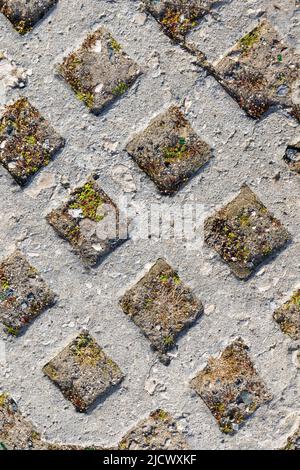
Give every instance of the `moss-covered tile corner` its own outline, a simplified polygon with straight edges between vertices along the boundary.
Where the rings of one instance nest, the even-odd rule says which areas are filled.
[[[70,243],[73,249],[81,258],[84,264],[91,267],[99,263],[102,258],[126,240],[126,234],[121,233],[119,225],[119,211],[116,205],[110,198],[101,188],[97,180],[92,176],[81,186],[71,190],[69,198],[58,207],[47,215],[47,220],[59,235]]]
[[[38,2],[35,0],[26,0],[25,2],[22,0],[0,0],[0,12],[6,16],[10,21],[16,30],[20,35],[24,35],[32,30],[36,23],[42,19],[49,11],[52,8],[57,4],[58,0],[39,0]]]
[[[64,146],[64,140],[41,115],[38,110],[31,105],[26,97],[22,97],[12,104],[5,107],[4,113],[0,119],[0,162],[12,176],[19,185],[23,186],[42,168],[48,165],[57,152]]]
[[[189,448],[188,444],[183,434],[179,430],[176,422],[169,413],[162,409],[158,409],[150,413],[149,417],[141,421],[123,437],[118,446],[119,450],[183,450],[188,450]]]
[[[21,334],[32,321],[45,310],[55,304],[56,296],[45,283],[36,269],[32,267],[21,252],[16,251],[0,263],[0,320],[7,334],[14,336]]]

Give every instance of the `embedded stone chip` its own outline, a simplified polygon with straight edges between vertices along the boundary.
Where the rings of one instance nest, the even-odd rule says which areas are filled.
[[[54,209],[46,218],[49,223],[61,237],[69,242],[74,250],[81,258],[84,264],[88,266],[95,266],[101,259],[124,241],[125,241],[127,234],[123,234],[119,224],[119,211],[115,204],[109,197],[100,187],[96,179],[92,176],[84,185],[73,190],[70,195],[68,201],[63,203],[58,209]]]
[[[261,263],[269,259],[279,251],[284,248],[291,239],[291,236],[278,219],[273,216],[255,194],[247,185],[243,185],[242,189],[237,197],[214,215],[206,220],[204,226],[205,241],[210,247],[214,248],[217,252],[228,265],[234,274],[241,279],[248,279],[255,271]]]
[[[300,174],[300,140],[299,142],[289,145],[286,150],[284,157],[284,160],[290,168],[292,170],[299,174]]]
[[[77,98],[81,101],[89,108],[91,112],[97,115],[106,107],[111,104],[124,95],[132,86],[141,74],[139,66],[124,52],[121,44],[104,28],[101,28],[90,34],[79,48],[66,57],[58,67],[58,73],[71,87],[75,93]]]
[[[248,348],[242,339],[238,338],[222,352],[220,356],[216,358],[210,358],[206,366],[191,382],[191,386],[203,400],[217,421],[222,432],[229,434],[233,434],[238,431],[248,418],[262,405],[268,402],[272,398],[265,385],[261,380],[248,354]]]
[[[23,35],[32,30],[35,24],[45,16],[49,10],[57,4],[58,0],[0,0],[0,12],[6,16],[10,21],[18,32]]]
[[[171,106],[168,110],[151,121],[149,125],[145,130],[134,137],[127,146],[126,150],[138,165],[151,179],[162,193],[168,194],[176,192],[179,188],[203,167],[212,157],[212,153],[209,145],[200,138],[193,129],[190,124],[181,111],[177,106]]]
[[[117,385],[123,380],[124,376],[118,365],[108,356],[87,331],[83,331],[67,346],[56,356],[43,367],[43,371],[49,378],[61,391],[65,398],[71,401],[78,412],[86,412],[91,405],[100,397],[105,397]]]
[[[270,108],[279,106],[290,109],[291,114],[300,121],[300,57],[298,53],[284,43],[279,34],[269,22],[263,20],[251,31],[241,38],[231,51],[214,66],[216,77],[229,93],[246,112],[250,117],[259,118]]]
[[[12,176],[19,185],[23,186],[42,168],[48,165],[57,152],[64,146],[64,140],[41,115],[37,109],[32,106],[26,98],[21,98],[11,105],[6,106],[4,113],[0,119],[0,162]]]
[[[126,434],[119,444],[118,450],[188,450],[189,448],[184,436],[179,430],[175,421],[168,412],[161,409],[153,411],[147,419],[143,420],[135,427]]]
[[[278,323],[282,331],[293,339],[298,341],[300,338],[300,289],[298,289],[286,303],[285,303],[275,311],[273,316],[275,321]]]
[[[123,310],[141,330],[150,342],[152,349],[157,352],[160,361],[167,365],[170,361],[170,355],[167,353],[174,348],[176,339],[180,333],[184,331],[187,327],[192,325],[203,312],[203,307],[201,302],[195,297],[190,289],[183,284],[176,271],[173,270],[165,260],[159,259],[152,267],[146,275],[133,287],[125,293],[120,302],[121,306]]]
[[[27,260],[21,252],[16,251],[0,263],[0,321],[4,326],[7,333],[16,336],[23,332],[24,328],[46,309],[54,304],[55,300],[55,294],[51,291],[43,280],[38,272]]]

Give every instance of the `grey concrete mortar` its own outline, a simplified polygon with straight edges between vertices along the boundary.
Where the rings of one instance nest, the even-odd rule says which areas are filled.
[[[0,259],[19,247],[59,297],[58,303],[38,318],[20,339],[5,339],[7,366],[0,366],[0,386],[14,397],[21,409],[51,441],[107,445],[116,444],[127,431],[155,408],[163,408],[170,412],[185,432],[190,446],[195,449],[273,449],[281,447],[299,424],[299,371],[294,356],[292,340],[283,334],[272,318],[273,311],[287,299],[299,283],[300,213],[299,193],[300,179],[282,160],[287,144],[299,140],[299,125],[283,111],[269,114],[257,122],[249,118],[214,79],[193,64],[193,58],[169,41],[152,18],[146,20],[138,10],[140,1],[60,0],[57,7],[27,36],[19,37],[5,17],[0,16],[1,49],[22,67],[33,71],[23,92],[66,140],[65,149],[22,191],[0,165]],[[79,259],[46,222],[45,215],[67,197],[68,191],[59,183],[62,176],[75,186],[95,170],[99,171],[102,188],[116,203],[123,193],[122,188],[112,178],[112,169],[119,164],[127,165],[133,175],[138,190],[128,196],[132,206],[144,203],[168,201],[180,205],[194,197],[209,216],[235,196],[245,181],[292,233],[293,243],[247,282],[237,280],[211,249],[187,250],[183,241],[129,240],[108,256],[100,266],[90,272],[84,269]],[[164,257],[203,302],[207,313],[180,340],[176,356],[168,367],[159,363],[148,342],[121,310],[117,300],[158,257]],[[214,157],[207,167],[171,198],[159,195],[155,187],[123,150],[133,134],[147,126],[152,117],[175,102],[184,104],[191,125],[214,150]],[[206,364],[208,357],[221,351],[238,335],[250,346],[250,354],[259,373],[274,396],[269,405],[262,406],[234,437],[223,435],[205,404],[189,387],[189,381]],[[144,71],[136,85],[103,115],[96,117],[90,114],[65,83],[54,75],[55,65],[99,25],[105,25]],[[87,415],[78,414],[42,373],[43,365],[70,342],[84,326],[126,374],[121,387]],[[248,32],[263,11],[289,44],[299,45],[299,17],[293,0],[232,1],[204,19],[200,30],[192,33],[193,39],[212,61],[224,54],[244,32]],[[35,193],[44,175],[48,175],[48,189]],[[15,99],[21,94],[20,90],[8,90],[8,99]],[[149,395],[154,379],[158,384],[156,391]],[[279,181],[274,178],[280,171]]]

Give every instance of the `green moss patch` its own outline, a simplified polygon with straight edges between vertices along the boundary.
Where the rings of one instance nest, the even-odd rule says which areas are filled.
[[[71,191],[69,199],[61,205],[58,209],[54,210],[47,216],[47,220],[54,228],[58,234],[69,242],[74,250],[81,258],[85,265],[90,266],[94,266],[106,255],[126,239],[121,237],[119,231],[119,211],[115,204],[101,188],[95,179],[92,176],[84,185]]]
[[[6,107],[3,115],[0,119],[0,162],[21,186],[26,184],[34,174],[47,165],[57,152],[64,145],[64,141],[41,115],[38,110],[31,105],[26,98],[21,98],[13,104]]]
[[[198,0],[171,0],[167,1],[163,0],[143,0],[147,11],[153,15],[154,17],[162,27],[165,33],[173,40],[177,42],[183,42],[187,33],[197,26],[199,20],[207,14],[212,6],[216,3],[216,0],[204,0],[206,1]]]
[[[272,107],[279,106],[286,108],[296,119],[300,119],[299,107],[294,98],[293,92],[300,77],[300,64],[298,55],[294,49],[286,45],[278,33],[268,21],[262,20],[254,29],[242,37],[229,53],[214,66],[213,74],[250,117],[258,119]]]

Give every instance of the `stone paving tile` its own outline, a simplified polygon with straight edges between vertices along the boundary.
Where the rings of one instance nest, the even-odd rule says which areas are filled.
[[[269,259],[281,249],[290,241],[291,237],[289,233],[283,226],[280,221],[273,216],[247,185],[243,185],[242,189],[237,197],[213,216],[208,218],[205,222],[204,230],[206,243],[217,251],[222,258],[229,266],[235,275],[241,279],[247,279],[259,266],[263,262]]]
[[[16,336],[35,318],[54,303],[55,299],[55,295],[47,286],[35,268],[31,266],[23,255],[18,250],[0,263],[0,320],[9,334]]]
[[[17,31],[21,34],[25,34],[31,30],[38,21],[42,19],[49,10],[56,4],[58,0],[0,0],[0,12],[4,14],[11,22]]]
[[[119,211],[115,204],[101,188],[97,182],[96,177],[90,177],[86,183],[82,186],[73,190],[68,201],[62,204],[59,208],[54,210],[47,216],[47,220],[54,228],[59,235],[70,243],[75,252],[80,256],[84,264],[88,266],[94,266],[106,255],[125,240],[120,239]]]
[[[230,434],[235,433],[252,414],[263,404],[267,402],[272,398],[256,371],[252,362],[248,354],[248,348],[240,337],[226,348],[218,358],[210,358],[207,366],[201,371],[197,375],[191,382],[191,386],[201,397],[214,416],[218,423],[222,432]]]
[[[49,378],[61,391],[66,399],[70,400],[78,412],[86,412],[91,405],[101,396],[103,398],[114,389],[113,388],[123,380],[124,376],[117,364],[111,359],[106,354],[88,332],[83,331],[67,346],[56,356],[43,367],[43,371]]]
[[[26,98],[21,98],[13,104],[6,107],[3,115],[0,120],[0,162],[12,176],[19,185],[23,186],[43,167],[47,165],[54,156],[64,145],[64,141],[51,126],[41,115],[37,109],[32,106]]]
[[[227,55],[216,64],[215,69],[218,79],[221,83],[245,111],[253,118],[259,118],[272,106],[290,107],[293,115],[300,121],[300,110],[299,103],[294,97],[299,87],[300,67],[299,55],[291,48],[285,45],[272,25],[263,20],[258,26],[240,40]]]
[[[296,143],[287,147],[284,157],[284,161],[288,164],[291,169],[297,173],[300,174],[300,141]]]
[[[106,107],[124,95],[130,88],[141,74],[139,66],[123,51],[122,47],[110,33],[102,27],[88,36],[79,49],[71,53],[58,68],[58,72],[68,83],[76,94],[77,98],[83,102],[94,114],[98,114]]]
[[[275,311],[273,316],[275,320],[279,325],[282,331],[293,339],[298,341],[300,338],[300,289],[293,294],[290,300],[280,307]]]
[[[149,339],[152,349],[157,351],[159,359],[166,365],[171,361],[168,353],[175,345],[176,338],[187,327],[193,324],[196,320],[203,312],[203,308],[202,304],[192,293],[190,289],[183,284],[178,275],[168,264],[165,260],[159,259],[145,276],[132,288],[124,295],[120,302],[124,311],[142,331],[145,336]]]
[[[300,450],[300,426],[297,431],[290,437],[289,437],[285,446],[283,450]]]
[[[58,444],[47,442],[36,429],[34,425],[23,417],[13,399],[3,392],[0,396],[0,450],[83,450],[87,449],[100,450],[104,449],[98,446],[86,447],[82,446]]]
[[[168,194],[176,192],[181,186],[209,161],[212,155],[209,145],[202,140],[195,132],[179,108],[173,105],[165,112],[154,119],[144,131],[135,136],[131,142],[127,145],[126,149],[139,166],[154,182],[162,193]]]
[[[165,33],[174,40],[179,41],[183,41],[187,33],[197,26],[198,20],[208,13],[213,5],[217,3],[217,0],[144,0],[144,4],[147,11],[152,14],[162,27]]]
[[[186,450],[189,448],[184,436],[178,429],[175,421],[166,411],[159,409],[150,414],[148,418],[142,421],[134,428],[126,434],[119,444],[119,450]]]

